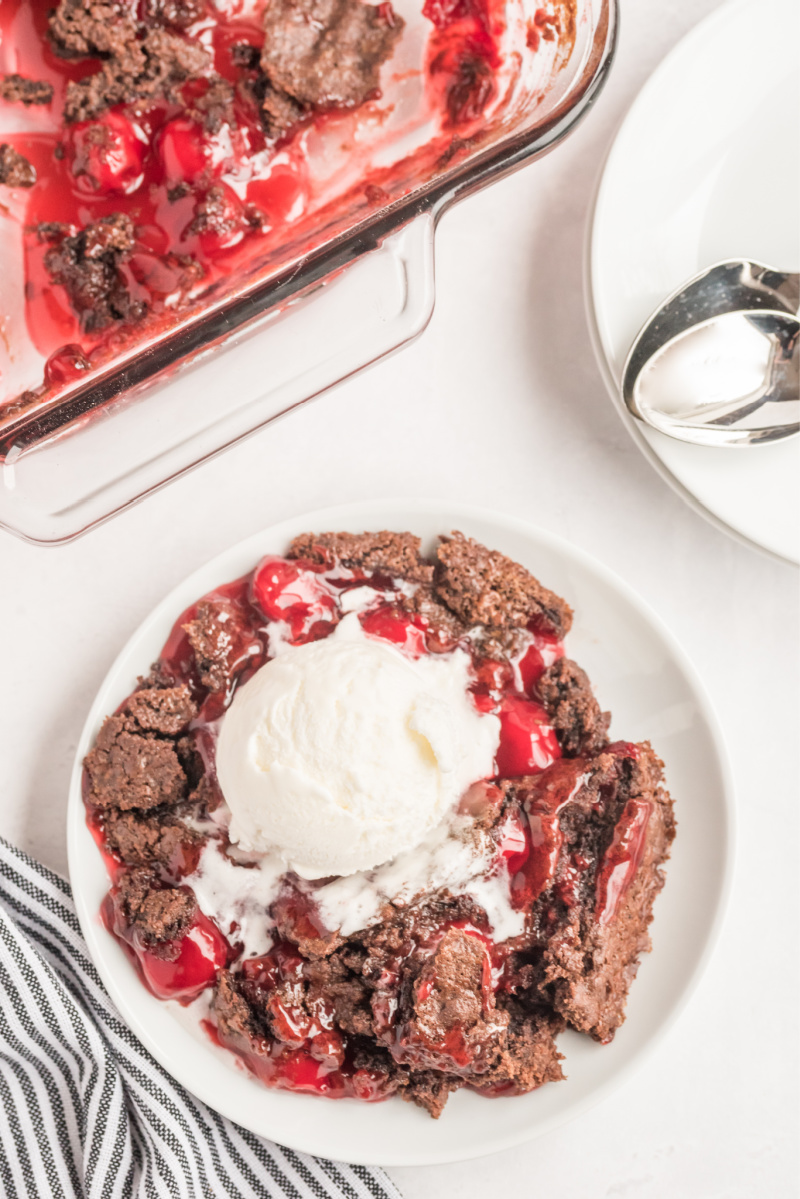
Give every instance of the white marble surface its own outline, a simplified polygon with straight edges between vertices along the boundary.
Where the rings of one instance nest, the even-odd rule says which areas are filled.
[[[733,901],[720,944],[699,990],[669,1037],[634,1079],[612,1098],[556,1134],[502,1155],[460,1165],[391,1171],[407,1199],[545,1195],[553,1199],[781,1199],[796,1195],[797,1035],[796,897],[798,665],[797,572],[723,537],[685,506],[641,459],[606,397],[588,342],[582,296],[582,245],[590,195],[606,148],[629,102],[667,49],[716,3],[710,0],[626,0],[620,52],[610,83],[593,112],[570,141],[551,157],[462,204],[444,218],[437,239],[437,309],[427,333],[413,346],[70,546],[35,548],[0,534],[0,730],[3,789],[0,832],[59,871],[66,868],[64,828],[68,771],[89,702],[121,644],[168,588],[223,547],[286,515],[339,501],[406,494],[472,501],[519,514],[578,543],[620,573],[653,605],[682,641],[707,683],[729,741],[739,793],[740,847]]]

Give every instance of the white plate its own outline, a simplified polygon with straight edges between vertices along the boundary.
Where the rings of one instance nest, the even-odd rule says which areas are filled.
[[[467,1159],[509,1147],[551,1129],[595,1103],[628,1073],[671,1023],[698,978],[719,925],[730,876],[733,812],[732,785],[721,734],[700,680],[667,629],[629,587],[599,563],[557,537],[509,517],[461,506],[388,500],[323,510],[286,521],[223,553],[176,588],[145,621],[115,661],[91,709],[79,743],[71,782],[68,821],[70,875],[80,920],[92,958],[124,1020],[170,1074],[206,1103],[245,1127],[295,1149],[354,1163],[412,1165]],[[432,547],[437,534],[457,528],[520,561],[571,603],[577,613],[567,650],[588,670],[602,703],[613,711],[613,736],[636,740],[649,738],[665,760],[669,784],[676,800],[679,830],[665,890],[657,901],[653,933],[655,951],[644,960],[629,1002],[628,1019],[611,1045],[602,1046],[574,1033],[561,1038],[568,1079],[522,1097],[488,1099],[463,1091],[453,1096],[439,1122],[396,1098],[377,1106],[270,1091],[239,1069],[233,1056],[201,1040],[142,986],[117,942],[103,929],[97,913],[109,883],[101,856],[85,825],[81,789],[81,764],[105,716],[114,710],[157,656],[176,617],[195,599],[218,584],[247,573],[266,552],[284,552],[291,537],[304,530],[386,528],[414,530]]]
[[[701,23],[670,53],[641,91],[620,128],[604,168],[591,224],[587,294],[596,349],[608,386],[631,435],[655,467],[701,513],[736,536],[791,561],[800,561],[800,439],[747,449],[713,449],[681,443],[633,420],[620,399],[619,383],[626,356],[639,329],[669,294],[701,269],[728,257],[747,257],[784,270],[800,270],[800,101],[798,94],[797,48],[800,38],[800,7],[795,0],[731,0]]]

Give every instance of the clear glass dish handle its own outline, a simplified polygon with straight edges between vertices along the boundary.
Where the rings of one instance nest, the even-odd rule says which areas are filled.
[[[68,540],[180,474],[415,338],[427,325],[434,307],[434,213],[426,210],[378,245],[292,303],[259,316],[219,347],[206,351],[178,370],[172,378],[127,401],[109,405],[51,438],[26,443],[22,427],[20,444],[13,444],[0,462],[0,526],[31,541],[44,543]]]

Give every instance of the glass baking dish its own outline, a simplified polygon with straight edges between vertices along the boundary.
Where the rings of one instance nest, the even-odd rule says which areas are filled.
[[[504,52],[496,99],[467,131],[432,138],[423,114],[413,115],[373,147],[360,145],[331,172],[319,204],[290,230],[291,235],[248,275],[219,282],[165,331],[146,334],[120,349],[114,360],[52,396],[46,392],[26,407],[7,402],[41,376],[44,359],[15,346],[15,329],[24,341],[23,294],[15,275],[8,236],[14,221],[6,206],[0,219],[0,249],[7,264],[0,290],[5,319],[0,327],[8,359],[1,367],[0,418],[0,526],[36,543],[59,543],[74,537],[215,454],[416,337],[425,328],[434,306],[433,231],[449,205],[550,150],[571,131],[595,100],[610,67],[616,39],[616,0],[558,0],[547,7],[559,16],[560,36],[533,46],[528,33],[542,4],[506,0]],[[412,55],[419,55],[424,33],[418,0],[402,0],[394,6],[404,19]],[[408,108],[406,76],[386,92],[389,106]]]

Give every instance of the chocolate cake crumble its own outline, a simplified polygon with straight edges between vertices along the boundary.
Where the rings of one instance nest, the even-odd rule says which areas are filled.
[[[0,184],[10,187],[19,187],[28,188],[33,187],[36,182],[37,177],[35,169],[28,159],[22,155],[8,143],[0,143]]]
[[[130,217],[121,212],[98,219],[76,233],[64,225],[51,224],[39,226],[39,237],[51,245],[45,256],[45,265],[53,281],[64,286],[85,333],[99,330],[114,322],[131,322],[140,319],[146,310],[146,303],[133,297],[120,267],[130,258],[134,248],[134,227]]]
[[[20,103],[26,106],[37,105],[48,105],[53,99],[53,86],[48,82],[29,79],[15,73],[7,75],[0,76],[0,99],[10,103]]]
[[[248,575],[201,598],[180,617],[156,665],[102,728],[84,764],[87,819],[111,865],[115,879],[102,913],[154,994],[197,1005],[216,1040],[268,1086],[375,1101],[395,1095],[439,1117],[451,1093],[465,1087],[487,1097],[514,1096],[565,1078],[557,1038],[567,1027],[606,1044],[621,1024],[641,955],[650,949],[649,925],[675,831],[673,805],[663,780],[663,765],[650,744],[608,740],[609,713],[601,711],[585,672],[563,653],[573,614],[567,603],[514,561],[454,531],[428,556],[412,533],[307,533],[294,539],[285,557],[269,555]],[[416,848],[399,858],[355,874],[312,879],[238,841],[215,769],[220,724],[243,685],[293,648],[322,644],[346,621],[359,621],[361,636],[390,644],[401,658],[465,662],[469,703],[500,729],[492,774],[477,780]]]
[[[187,79],[207,75],[211,69],[211,55],[202,45],[166,28],[169,15],[193,11],[195,6],[146,4],[141,21],[129,5],[120,3],[94,3],[90,0],[61,0],[50,19],[50,36],[55,53],[68,58],[93,57],[99,60],[99,71],[67,85],[64,116],[67,123],[93,119],[115,104],[146,103],[166,94]]]

